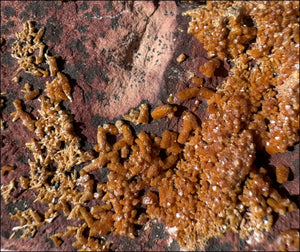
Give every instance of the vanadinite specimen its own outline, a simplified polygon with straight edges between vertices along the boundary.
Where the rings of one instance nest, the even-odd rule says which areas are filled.
[[[2,52],[1,123],[3,127],[1,134],[1,205],[2,247],[7,249],[48,251],[53,250],[163,250],[195,249],[243,250],[247,249],[286,250],[299,248],[299,211],[294,196],[298,194],[299,113],[299,2],[217,1],[201,2],[197,9],[187,10],[184,3],[135,1],[60,1],[5,2],[1,8]]]

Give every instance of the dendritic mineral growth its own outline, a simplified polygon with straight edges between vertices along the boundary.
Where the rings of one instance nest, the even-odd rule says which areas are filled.
[[[32,237],[44,223],[54,223],[57,215],[64,215],[66,220],[78,220],[76,225],[66,225],[65,231],[50,236],[56,246],[60,246],[66,239],[74,239],[73,247],[81,251],[109,250],[111,243],[107,237],[109,233],[135,238],[137,232],[136,227],[156,218],[165,224],[167,230],[183,249],[192,250],[204,247],[209,238],[218,237],[229,231],[237,232],[240,237],[249,241],[263,239],[263,234],[272,228],[274,212],[283,215],[288,211],[294,211],[297,207],[295,203],[283,197],[273,186],[266,167],[255,167],[256,150],[265,150],[268,154],[282,153],[299,141],[298,131],[299,123],[299,2],[212,1],[200,8],[185,12],[191,19],[188,32],[196,36],[208,53],[209,61],[199,67],[204,76],[213,77],[215,71],[224,59],[232,63],[229,75],[216,91],[203,87],[203,79],[193,76],[190,87],[176,94],[180,101],[197,97],[206,99],[208,117],[201,122],[191,111],[179,111],[176,104],[164,104],[153,109],[151,113],[147,104],[142,104],[138,110],[132,109],[122,120],[98,126],[95,150],[83,151],[80,146],[80,139],[75,132],[71,115],[59,105],[61,101],[72,101],[68,78],[59,71],[56,60],[59,56],[44,55],[44,45],[41,41],[44,28],[36,32],[30,21],[24,24],[24,30],[17,34],[17,41],[13,46],[12,56],[18,59],[19,69],[38,76],[53,76],[53,81],[46,84],[44,96],[40,97],[39,118],[35,119],[22,110],[21,100],[14,100],[16,110],[12,115],[13,122],[20,118],[25,126],[36,135],[26,146],[33,153],[33,160],[29,160],[30,174],[12,180],[9,184],[0,186],[5,204],[11,201],[11,192],[19,185],[25,190],[34,190],[37,201],[46,204],[49,209],[45,212],[38,212],[31,208],[10,216],[21,222],[13,230],[11,238],[18,229],[23,231],[22,237]],[[179,116],[182,127],[179,133],[166,129],[160,137],[142,130],[137,137],[126,120],[138,124],[147,124],[149,119],[158,120],[165,117],[171,120]],[[282,243],[280,249],[284,250],[290,245],[299,247],[299,231],[288,230],[281,233]],[[277,183],[284,183],[288,181],[289,167],[279,166],[276,170]],[[109,171],[107,182],[96,182],[91,173],[106,167]],[[30,85],[26,84],[24,91],[27,100],[33,99],[40,93],[32,93]],[[0,169],[3,176],[16,169],[10,165]],[[45,61],[49,69],[43,69],[38,65]],[[180,56],[178,63],[188,59]],[[81,163],[83,168],[77,169]]]

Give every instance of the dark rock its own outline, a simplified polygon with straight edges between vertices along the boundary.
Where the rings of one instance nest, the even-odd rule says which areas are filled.
[[[8,67],[13,67],[15,62],[15,61],[14,57],[13,59],[10,52],[7,51],[5,52],[1,55],[1,61],[2,61],[1,63],[10,66]]]
[[[93,5],[92,12],[94,12],[98,18],[102,15],[101,14],[99,7],[97,5]]]
[[[30,3],[25,7],[26,12],[31,13],[32,13],[33,16],[36,20],[36,18],[40,19],[44,17],[47,13],[47,12],[44,7],[44,2],[38,1],[34,1]]]
[[[151,233],[152,239],[163,239],[167,237],[168,235],[164,230],[164,228],[162,224],[160,223],[156,224],[153,224]]]
[[[80,33],[84,33],[88,32],[88,25],[79,25],[74,28],[80,32]]]
[[[78,53],[82,55],[85,59],[89,57],[89,54],[87,53],[87,49],[85,45],[84,45],[80,39],[74,39],[74,40],[70,42],[70,43],[66,45],[66,48],[72,49],[73,53]],[[76,51],[76,52],[73,51],[77,50]]]
[[[84,2],[80,4],[79,9],[79,10],[83,10],[84,11],[88,9],[89,9],[89,4],[88,4],[85,2]]]
[[[6,205],[5,206],[5,211],[9,213],[14,215],[19,211],[24,211],[26,210],[32,206],[32,202],[28,201],[26,198],[22,198],[24,199],[19,200],[14,203],[10,203]]]
[[[47,19],[46,28],[44,36],[44,39],[45,43],[51,42],[56,43],[60,42],[60,38],[63,33],[63,28],[59,20],[53,17],[51,17]]]
[[[12,17],[16,15],[16,12],[13,7],[12,7],[8,5],[6,7],[5,5],[2,9],[2,13],[8,18]]]

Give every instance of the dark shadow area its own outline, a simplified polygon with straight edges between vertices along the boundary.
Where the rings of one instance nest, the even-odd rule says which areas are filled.
[[[223,62],[222,60],[221,63],[220,67],[215,70],[215,76],[217,77],[221,77],[226,78],[228,75],[228,69],[229,71],[228,67],[229,69],[228,65],[230,65],[225,61]]]
[[[272,183],[271,186],[277,190],[281,196],[283,198],[287,198],[296,203],[299,209],[300,207],[300,195],[290,195],[284,185],[277,182],[276,173],[276,167],[272,165],[270,165],[270,160],[271,156],[263,150],[261,150],[256,152],[256,160],[254,161],[254,165],[259,169],[260,167],[264,167],[267,171],[267,176],[271,179]],[[295,177],[291,170],[290,170],[289,174],[288,181],[292,181]],[[279,215],[278,214],[274,213],[274,224],[279,217]],[[294,151],[294,147],[291,147],[289,151]]]
[[[184,10],[188,10],[196,8],[199,8],[201,6],[206,5],[206,0],[189,1],[179,0],[175,0],[175,2],[177,6],[178,7],[183,9]]]
[[[92,144],[88,143],[86,136],[82,134],[82,130],[85,126],[84,123],[78,122],[77,123],[74,119],[73,121],[74,131],[76,135],[77,136],[81,139],[80,144],[82,150],[85,151],[93,150],[93,148]]]
[[[208,244],[205,248],[205,251],[232,251],[233,249],[233,248],[231,244],[227,242],[223,243],[220,242],[220,239],[216,238],[211,238],[213,239],[210,239]]]

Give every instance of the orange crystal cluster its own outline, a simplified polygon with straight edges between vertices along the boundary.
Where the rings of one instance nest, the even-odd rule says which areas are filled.
[[[273,223],[273,212],[284,214],[297,208],[295,203],[282,197],[274,188],[265,168],[254,166],[257,150],[265,150],[270,154],[283,152],[298,141],[299,116],[299,22],[299,2],[255,2],[247,1],[228,2],[212,1],[202,8],[189,11],[185,14],[192,18],[189,29],[204,45],[210,57],[215,57],[202,68],[210,78],[221,60],[228,59],[234,64],[226,80],[215,92],[205,87],[190,88],[177,94],[182,101],[199,96],[208,100],[207,119],[201,122],[191,111],[184,111],[181,115],[182,126],[179,133],[165,130],[161,137],[142,131],[136,136],[127,123],[120,120],[115,123],[99,126],[97,133],[96,156],[90,151],[85,152],[80,149],[80,140],[75,133],[70,115],[59,107],[60,100],[71,100],[68,78],[58,72],[53,58],[48,58],[53,67],[51,72],[57,75],[55,80],[46,86],[46,95],[41,100],[40,119],[24,125],[35,132],[37,138],[26,145],[32,151],[34,160],[30,162],[30,178],[21,177],[18,182],[23,187],[38,191],[37,200],[50,206],[47,212],[38,214],[30,210],[23,214],[19,213],[12,217],[30,225],[26,233],[34,233],[36,228],[45,222],[52,223],[58,215],[63,214],[69,220],[81,220],[78,226],[68,226],[65,232],[54,234],[51,238],[58,247],[66,237],[75,237],[74,247],[80,250],[108,250],[111,243],[104,238],[109,232],[134,238],[136,234],[135,226],[144,224],[151,219],[158,219],[164,223],[169,234],[177,240],[182,248],[192,250],[203,248],[209,238],[221,236],[227,231],[235,231],[244,239],[254,236],[259,236],[270,229]],[[155,108],[150,115],[154,121],[168,116],[168,121],[177,116],[177,105],[166,104]],[[148,107],[141,107],[139,111],[133,110],[123,118],[137,124],[149,122]],[[108,181],[102,183],[94,181],[92,173],[104,167],[109,169]],[[277,172],[278,182],[287,182],[288,170],[280,167]],[[16,186],[15,180],[3,189],[7,196]],[[73,167],[91,161],[79,172]],[[20,118],[25,117],[18,103],[17,112]],[[100,198],[102,203],[88,204]],[[295,237],[289,234],[281,237]]]

